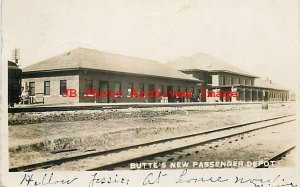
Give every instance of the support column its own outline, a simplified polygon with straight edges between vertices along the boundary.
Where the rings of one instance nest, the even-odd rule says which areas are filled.
[[[242,95],[241,91],[242,92],[240,88],[237,89],[238,94],[237,101],[241,101],[241,93]]]
[[[263,90],[259,90],[259,100],[260,102],[264,101],[264,95]]]
[[[206,90],[206,99],[205,97],[206,102],[212,102],[212,100],[211,100],[209,96],[208,98],[208,91],[210,90],[206,89],[205,92]]]
[[[241,101],[245,102],[246,100],[246,89],[242,89],[242,94]]]
[[[249,101],[251,101],[252,103],[253,99],[252,94],[252,89],[249,89],[250,94],[249,95]]]
[[[251,89],[251,93],[252,101],[257,101],[258,99],[258,90],[254,89]]]
[[[223,103],[223,96],[221,101],[221,97],[214,97],[214,100],[219,102],[222,101]],[[220,89],[214,89],[214,93],[220,92]]]
[[[256,101],[258,102],[259,101],[259,97],[258,96],[259,92],[257,88],[256,93]]]
[[[238,98],[237,97],[239,96],[233,97],[232,96],[232,92],[237,92],[238,94],[238,89],[237,88],[233,88],[232,86],[231,93],[231,102],[236,102]]]
[[[249,89],[245,89],[245,101],[247,102],[251,101],[251,98],[252,94],[250,90]]]

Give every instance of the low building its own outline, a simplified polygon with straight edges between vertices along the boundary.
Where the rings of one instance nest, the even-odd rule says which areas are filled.
[[[269,81],[265,81],[256,76],[249,73],[232,65],[222,61],[209,55],[202,53],[198,53],[189,57],[181,57],[177,59],[171,61],[167,63],[170,67],[178,70],[184,73],[191,75],[196,78],[200,80],[204,80],[203,84],[201,85],[201,89],[205,89],[206,91],[205,97],[199,96],[204,101],[221,101],[219,102],[228,101],[239,101],[244,102],[259,101],[287,101],[288,99],[289,91],[282,87]],[[216,92],[230,92],[228,93],[237,92],[239,97],[226,97],[224,94],[219,97],[210,97],[208,92]]]
[[[56,104],[69,103],[92,102],[101,103],[124,102],[162,102],[162,100],[168,100],[168,102],[172,102],[183,101],[169,95],[170,91],[189,91],[196,95],[195,90],[199,89],[199,84],[202,80],[197,79],[169,67],[156,61],[149,60],[110,53],[102,52],[96,50],[81,48],[77,48],[60,55],[54,57],[27,67],[23,69],[22,78],[22,85],[32,99],[32,103]],[[161,92],[166,91],[168,97],[151,97],[144,95],[137,97],[132,96],[133,91],[148,93],[155,90]],[[100,95],[94,94],[94,91],[101,93],[113,91],[113,94]],[[66,97],[66,92],[68,89],[73,91],[74,94]],[[87,93],[86,90],[93,90],[93,93]]]

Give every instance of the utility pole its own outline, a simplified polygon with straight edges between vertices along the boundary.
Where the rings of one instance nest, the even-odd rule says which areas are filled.
[[[12,58],[16,65],[17,64],[18,64],[20,57],[20,49],[19,48],[17,49],[13,49],[12,54]]]

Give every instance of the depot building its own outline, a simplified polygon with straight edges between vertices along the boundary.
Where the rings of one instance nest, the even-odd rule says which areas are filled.
[[[139,92],[146,92],[157,89],[159,92],[182,91],[189,91],[194,94],[190,101],[197,95],[196,90],[198,90],[201,80],[193,77],[169,67],[156,61],[103,52],[95,50],[82,48],[77,48],[60,55],[54,57],[27,67],[23,69],[22,82],[23,92],[28,92],[29,97],[31,98],[30,103],[34,103],[55,104],[87,102],[103,103],[126,102],[160,102],[164,99],[164,102],[179,102],[179,99],[175,97],[132,97],[131,91],[134,89]],[[100,92],[113,90],[114,93],[121,92],[123,97],[117,95],[114,97],[107,95],[107,97],[93,97],[90,95],[86,95],[86,90],[96,90]],[[76,90],[76,97],[63,97],[66,89],[72,89]]]
[[[164,64],[151,60],[104,52],[91,49],[81,48],[77,48],[67,52],[24,68],[22,74],[22,95],[28,95],[28,104],[35,104],[39,103],[48,104],[83,103],[104,103],[127,102],[249,102],[278,101],[287,101],[289,98],[289,91],[281,86],[274,83],[270,80],[264,80],[258,77],[227,63],[203,53],[199,53],[189,57],[181,57]],[[139,92],[150,92],[156,90],[161,93],[168,93],[159,97],[132,97],[132,90]],[[91,94],[87,95],[86,90],[95,90],[99,93],[107,92],[122,93],[122,96],[109,94],[105,97],[95,97]],[[226,98],[226,95],[215,97],[210,97],[208,92],[223,92],[238,93],[237,97]],[[63,97],[67,89],[71,89],[76,92],[76,97]],[[176,92],[192,93],[188,98],[177,96]],[[208,91],[204,97],[202,92],[204,90]]]

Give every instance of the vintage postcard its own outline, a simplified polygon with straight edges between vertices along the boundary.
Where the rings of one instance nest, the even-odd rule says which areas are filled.
[[[29,186],[33,187],[66,186],[94,187],[103,186],[168,186],[299,187],[299,124],[297,120],[297,95],[299,87],[299,2],[295,0],[152,0],[111,0],[2,0],[1,61],[1,187]]]

